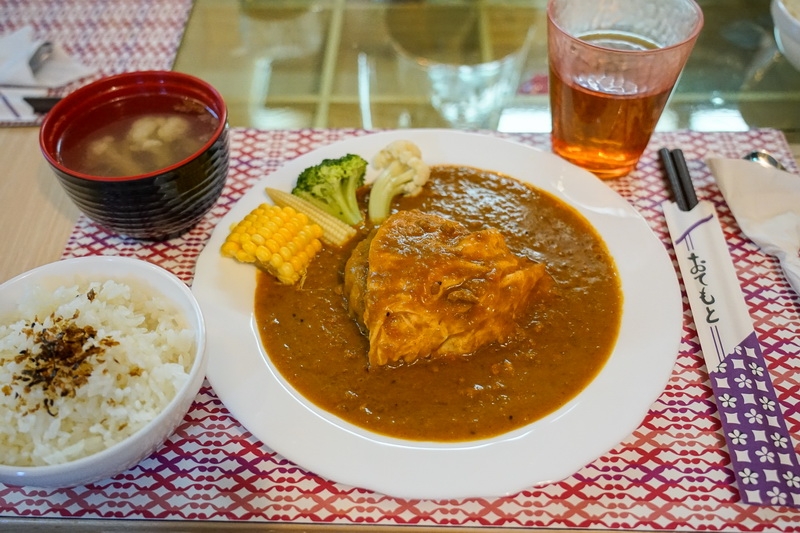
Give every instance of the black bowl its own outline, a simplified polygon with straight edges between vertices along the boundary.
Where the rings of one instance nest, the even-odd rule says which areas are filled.
[[[185,74],[166,71],[145,71],[121,74],[96,81],[71,93],[53,107],[42,123],[39,140],[42,153],[69,196],[84,214],[101,226],[115,233],[139,239],[163,240],[179,236],[198,223],[213,206],[221,194],[228,173],[229,157],[227,110],[222,97],[214,88],[202,80]],[[217,121],[210,138],[190,156],[163,168],[142,174],[113,177],[88,174],[75,169],[73,163],[65,163],[65,138],[87,135],[121,117],[159,112],[177,104],[182,108],[202,109]]]

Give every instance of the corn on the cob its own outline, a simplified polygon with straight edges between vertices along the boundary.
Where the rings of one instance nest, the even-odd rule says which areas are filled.
[[[231,257],[243,263],[253,263],[277,277],[280,282],[286,284],[295,284],[306,275],[309,264],[322,247],[320,240],[323,228],[309,220],[308,216],[289,207],[282,207],[265,204],[261,204],[236,224],[232,225],[230,233],[221,247],[222,256]]]
[[[356,230],[351,226],[325,212],[309,202],[290,193],[272,188],[265,188],[268,195],[278,206],[290,206],[298,212],[306,214],[311,221],[319,225],[323,229],[322,240],[327,243],[336,246],[341,246],[347,242],[357,234]]]

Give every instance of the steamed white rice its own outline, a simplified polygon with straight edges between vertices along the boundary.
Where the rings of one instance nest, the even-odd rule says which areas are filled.
[[[53,291],[39,289],[28,295],[12,317],[0,317],[0,464],[26,466],[59,464],[96,453],[128,437],[157,416],[186,381],[193,361],[194,335],[182,314],[164,298],[145,288],[112,281],[65,286]],[[31,357],[18,355],[25,350],[34,355],[41,352],[44,343],[35,341],[36,333],[53,326],[53,315],[72,321],[79,328],[93,327],[98,334],[83,345],[84,351],[98,345],[100,353],[85,357],[91,371],[84,383],[54,392],[52,385],[48,393],[42,383],[26,385],[23,370],[31,367]]]

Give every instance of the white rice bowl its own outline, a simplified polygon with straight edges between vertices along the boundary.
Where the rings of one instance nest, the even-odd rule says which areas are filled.
[[[0,483],[49,487],[74,486],[104,479],[135,465],[164,442],[183,419],[205,378],[205,328],[200,310],[189,288],[171,273],[147,262],[129,258],[96,256],[61,261],[40,267],[0,285]],[[67,329],[80,333],[80,342],[71,344],[43,341],[42,331],[61,334]],[[43,346],[63,347],[72,360],[52,373],[52,364],[65,358],[48,356]],[[33,360],[48,363],[46,370],[33,366]],[[53,316],[64,318],[53,326]],[[94,338],[82,338],[86,331]]]

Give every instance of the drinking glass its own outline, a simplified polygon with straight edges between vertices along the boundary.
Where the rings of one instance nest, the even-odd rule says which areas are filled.
[[[552,143],[554,152],[567,160],[592,172],[602,179],[624,176],[634,169],[649,140],[703,25],[703,14],[695,0],[550,0],[548,6],[548,45],[550,100],[552,119]]]
[[[384,22],[389,39],[389,50],[359,55],[359,86],[363,116],[369,117],[365,124],[383,127],[384,123],[374,123],[381,118],[369,104],[377,102],[387,105],[413,107],[412,111],[405,113],[393,127],[412,126],[423,119],[422,108],[429,108],[435,117],[428,113],[424,115],[425,125],[439,124],[461,129],[495,129],[503,110],[517,91],[532,39],[533,31],[509,31],[492,22],[493,12],[480,3],[409,4],[403,3],[387,9]],[[381,84],[394,92],[390,102],[380,94],[371,94]]]
[[[401,84],[410,92],[415,87],[421,87],[428,95],[431,104],[451,127],[462,129],[493,129],[497,126],[502,110],[513,96],[519,84],[522,54],[512,54],[498,60],[483,63],[459,65],[433,62],[419,57],[400,56],[399,64]]]

